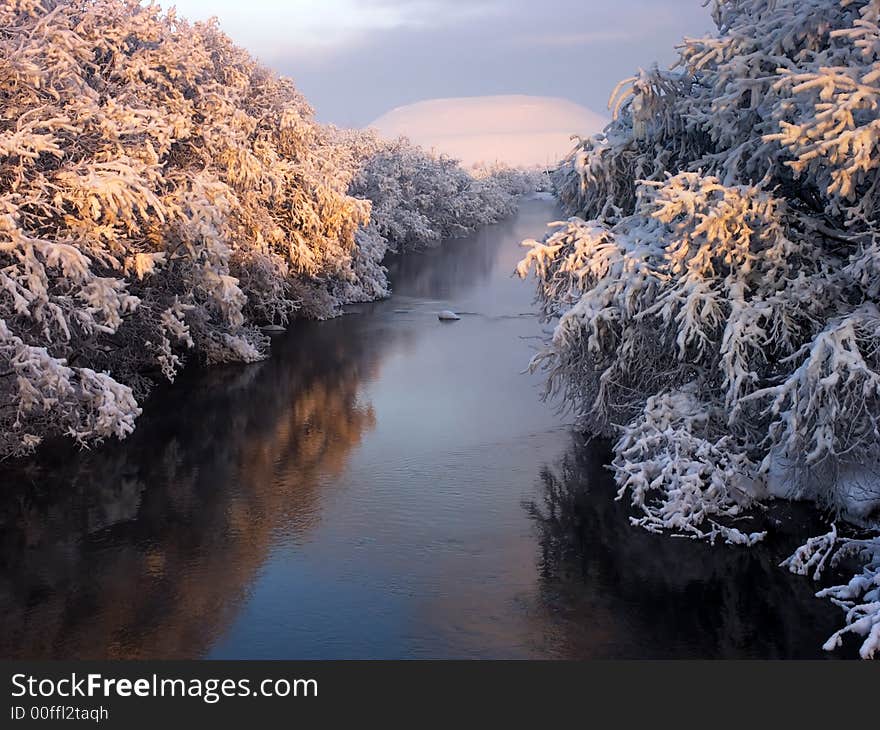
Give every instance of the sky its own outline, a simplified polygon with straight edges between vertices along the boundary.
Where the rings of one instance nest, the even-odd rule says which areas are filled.
[[[618,81],[657,62],[666,67],[675,57],[674,47],[682,37],[702,35],[712,30],[711,18],[702,0],[175,0],[159,0],[163,6],[176,5],[180,16],[195,20],[217,16],[224,31],[274,70],[292,77],[314,107],[318,120],[345,126],[363,127],[390,109],[422,100],[450,97],[512,94],[563,97],[603,114],[609,95]]]

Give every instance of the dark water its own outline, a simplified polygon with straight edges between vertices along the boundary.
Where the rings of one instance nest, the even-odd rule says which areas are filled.
[[[814,586],[775,567],[795,543],[791,535],[778,534],[760,550],[718,548],[647,534],[630,527],[604,468],[605,446],[584,446],[539,396],[540,379],[521,374],[541,331],[531,307],[532,286],[511,278],[523,238],[542,234],[544,223],[560,215],[548,201],[530,201],[517,218],[423,256],[413,256],[392,266],[396,296],[331,322],[299,325],[277,340],[269,362],[190,373],[152,398],[134,438],[84,454],[63,447],[0,473],[0,657],[339,658],[434,657],[808,657],[821,655],[820,644],[842,619],[838,610],[812,597]],[[440,323],[435,312],[446,307],[465,313],[459,323]]]

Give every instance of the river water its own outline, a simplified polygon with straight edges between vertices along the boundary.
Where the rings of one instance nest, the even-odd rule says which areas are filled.
[[[807,518],[795,510],[766,547],[755,550],[719,548],[647,534],[630,526],[605,468],[607,445],[581,443],[554,408],[540,400],[541,377],[522,374],[542,331],[532,307],[533,284],[512,278],[522,239],[542,235],[546,223],[562,215],[549,200],[530,200],[514,218],[433,251],[391,262],[394,297],[325,323],[300,323],[274,341],[272,358],[258,365],[187,371],[174,386],[161,387],[148,403],[135,436],[85,453],[62,446],[0,471],[0,658],[389,658],[812,657],[842,617],[838,610],[812,597],[814,586],[777,568]],[[463,313],[458,323],[437,321],[442,308]]]

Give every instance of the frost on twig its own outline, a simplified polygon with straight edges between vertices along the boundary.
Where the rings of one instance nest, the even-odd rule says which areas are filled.
[[[731,524],[744,516],[744,510],[752,505],[755,493],[756,467],[730,443],[731,437],[712,438],[713,407],[699,400],[694,388],[689,386],[678,391],[650,397],[642,415],[626,427],[614,448],[615,456],[613,467],[619,489],[618,498],[629,497],[638,514],[630,521],[652,532],[672,531],[693,538],[714,542],[719,538],[730,544],[752,545],[766,537],[764,532],[744,532]]]
[[[880,538],[858,540],[840,537],[835,525],[827,535],[810,539],[782,564],[793,572],[802,575],[812,574],[813,579],[819,580],[826,570],[856,561],[863,565],[861,571],[855,573],[847,583],[826,588],[816,593],[819,598],[827,598],[844,610],[846,615],[846,625],[829,638],[823,647],[829,651],[839,647],[847,634],[863,637],[859,655],[866,659],[880,655]]]

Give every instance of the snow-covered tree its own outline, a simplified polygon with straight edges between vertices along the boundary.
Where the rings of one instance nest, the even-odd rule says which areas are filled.
[[[878,228],[880,145],[880,3],[875,0],[712,0],[717,35],[683,41],[678,64],[667,72],[654,68],[624,82],[612,98],[615,120],[597,137],[581,140],[556,176],[557,194],[574,216],[541,242],[531,241],[519,273],[536,272],[544,316],[558,319],[552,340],[533,364],[547,368],[549,392],[561,392],[586,431],[616,435],[614,466],[621,497],[628,495],[637,511],[632,521],[649,529],[749,545],[764,534],[741,529],[748,508],[771,496],[813,499],[866,527],[880,523],[880,481],[870,468],[880,453],[880,234]],[[847,632],[863,635],[862,656],[880,653],[880,539],[835,535],[821,543],[826,554],[860,555],[868,566],[847,585],[823,592],[847,608]],[[789,567],[825,567],[813,543]]]
[[[513,193],[492,178],[477,182],[452,160],[436,159],[403,142],[386,143],[373,136],[321,127],[291,81],[263,68],[219,30],[215,22],[191,24],[140,0],[14,0],[0,3],[0,327],[0,457],[27,453],[49,435],[69,435],[84,444],[130,433],[140,409],[138,403],[157,375],[173,380],[188,353],[207,364],[232,361],[250,362],[264,357],[268,343],[259,326],[286,323],[292,316],[322,318],[337,314],[343,304],[388,296],[388,281],[382,263],[389,245],[410,248],[489,222],[512,208]]]
[[[513,212],[516,196],[535,191],[541,182],[540,176],[532,172],[500,167],[469,172],[462,168],[458,161],[444,155],[434,155],[402,138],[391,141],[382,140],[368,131],[355,133],[358,140],[347,142],[347,146],[356,151],[353,157],[354,175],[349,191],[355,197],[371,200],[372,208],[370,228],[387,241],[389,250],[402,253],[436,245],[443,239],[466,235],[480,227],[497,221]]]
[[[132,391],[144,392],[148,372],[155,368],[171,379],[181,363],[181,352],[192,348],[207,362],[259,359],[266,345],[254,322],[286,319],[299,305],[288,289],[293,279],[304,289],[325,289],[329,280],[350,278],[356,230],[369,219],[369,205],[346,195],[347,180],[330,173],[332,147],[290,81],[272,76],[210,23],[193,25],[133,0],[24,0],[0,4],[0,85],[5,103],[0,111],[0,362],[3,368],[2,453],[15,453],[33,446],[46,434],[67,433],[84,442],[129,432],[138,410]]]

